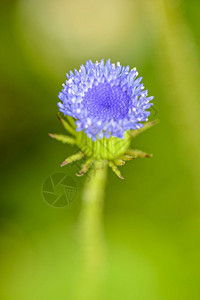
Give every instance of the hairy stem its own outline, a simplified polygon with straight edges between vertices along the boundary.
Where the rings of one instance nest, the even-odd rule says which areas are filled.
[[[106,177],[106,170],[107,168],[104,162],[95,161],[93,169],[90,172],[87,178],[83,192],[83,199],[82,208],[79,225],[80,225],[79,231],[81,240],[82,258],[80,274],[80,285],[78,291],[78,297],[75,299],[80,300],[101,299],[100,293],[102,281],[104,276],[105,268],[105,245],[102,224],[103,203],[105,187]]]

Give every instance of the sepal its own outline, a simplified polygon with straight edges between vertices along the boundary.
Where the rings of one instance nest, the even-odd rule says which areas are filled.
[[[144,126],[138,129],[134,130],[130,130],[129,133],[132,139],[133,138],[134,138],[138,135],[142,133],[148,129],[159,123],[159,120],[153,120],[155,121],[151,121],[144,124]]]

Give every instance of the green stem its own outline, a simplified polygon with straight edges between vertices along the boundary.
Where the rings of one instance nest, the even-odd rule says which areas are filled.
[[[90,171],[89,176],[87,179],[83,192],[83,198],[82,209],[80,219],[80,235],[82,250],[82,263],[80,273],[80,285],[78,291],[78,295],[80,296],[75,299],[87,300],[94,299],[102,299],[100,296],[101,286],[104,274],[105,268],[105,245],[102,224],[103,203],[105,187],[106,177],[106,168],[105,162],[96,161],[94,164],[94,168]]]

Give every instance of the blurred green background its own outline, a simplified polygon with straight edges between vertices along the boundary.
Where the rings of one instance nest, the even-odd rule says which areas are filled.
[[[121,181],[109,170],[106,191],[104,222],[107,249],[108,265],[102,290],[102,299],[173,300],[200,299],[200,211],[199,207],[200,193],[200,102],[199,98],[200,52],[200,2],[193,0],[63,0],[0,0],[0,55],[1,59],[0,78],[1,112],[0,125],[1,153],[1,217],[0,258],[1,268],[0,279],[1,283],[0,296],[1,300],[74,299],[79,271],[79,242],[77,236],[77,227],[81,204],[81,196],[84,179],[73,175],[77,170],[70,166],[60,169],[59,165],[66,157],[74,152],[73,148],[51,140],[48,136],[48,132],[64,132],[56,116],[57,110],[57,96],[65,79],[65,73],[90,59],[97,60],[110,58],[114,62],[120,61],[122,65],[136,66],[150,95],[155,96],[151,119],[160,118],[160,124],[138,137],[134,142],[134,147],[155,154],[152,159],[133,161],[120,168],[126,180]],[[43,199],[41,192],[43,182],[47,175],[61,171],[71,174],[76,183],[78,191],[75,201],[65,208],[58,209],[48,206]]]

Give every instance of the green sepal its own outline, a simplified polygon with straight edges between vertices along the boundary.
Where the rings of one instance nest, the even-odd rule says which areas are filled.
[[[61,165],[61,167],[65,166],[65,165],[81,159],[83,158],[85,154],[81,151],[78,152],[71,156],[65,159]]]
[[[135,157],[128,155],[125,154],[121,156],[120,159],[124,161],[129,161],[135,159]]]
[[[89,158],[89,160],[88,158],[82,166],[82,168],[78,174],[75,175],[79,176],[82,176],[83,175],[88,171],[92,164],[94,160],[92,159],[94,158]]]
[[[75,139],[71,137],[61,134],[55,134],[49,133],[49,135],[50,137],[55,139],[65,144],[67,143],[68,144],[74,145],[75,143]]]
[[[112,170],[120,179],[124,179],[124,178],[121,174],[119,170],[115,164],[111,161],[108,161],[108,164]]]
[[[149,154],[145,152],[139,150],[131,149],[127,149],[125,153],[127,155],[133,158],[133,159],[136,158],[149,158],[153,156],[152,154]]]
[[[72,127],[73,129],[74,127],[75,131],[76,131],[75,119],[72,117],[68,115],[66,116],[68,121]]]
[[[106,138],[98,139],[94,142],[91,138],[88,138],[86,134],[82,131],[76,133],[76,143],[79,148],[89,157],[92,157],[96,159],[111,160],[117,159],[118,157],[124,153],[128,148],[130,144],[131,139],[128,133],[126,132],[123,139],[114,137],[112,136],[108,139]]]
[[[76,133],[76,130],[64,119],[61,117],[59,113],[57,115],[59,120],[60,120],[62,124],[67,131],[73,135],[77,134]]]
[[[145,131],[153,126],[158,124],[159,122],[159,120],[156,120],[152,121],[145,123],[143,127],[139,129],[135,130],[130,130],[129,133],[131,137],[132,138],[133,138]]]
[[[115,165],[120,166],[124,165],[125,163],[125,161],[121,159],[116,159],[113,161]]]

